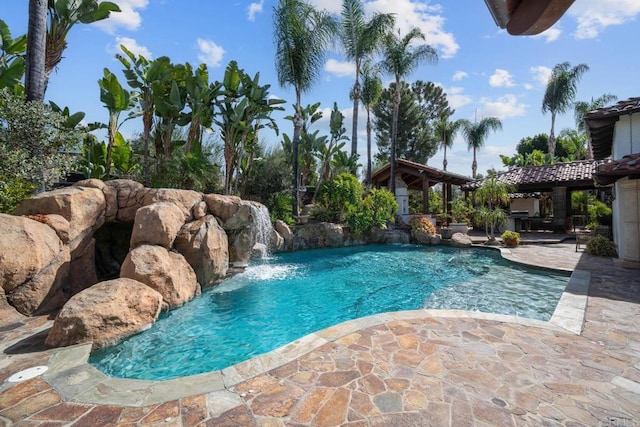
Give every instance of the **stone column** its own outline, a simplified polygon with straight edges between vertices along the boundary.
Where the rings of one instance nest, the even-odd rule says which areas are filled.
[[[553,202],[553,215],[552,228],[554,233],[566,233],[567,202],[567,194],[566,187],[555,187],[552,194]]]

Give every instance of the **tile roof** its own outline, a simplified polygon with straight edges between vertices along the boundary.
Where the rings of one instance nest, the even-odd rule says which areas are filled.
[[[600,165],[597,171],[594,175],[594,178],[598,184],[603,185],[611,184],[621,178],[628,176],[638,178],[640,178],[640,153],[637,153],[624,156],[619,160],[606,163]]]
[[[518,190],[544,191],[559,186],[564,186],[576,188],[583,187],[593,187],[593,180],[592,176],[596,171],[598,165],[604,163],[601,161],[587,160],[564,163],[558,163],[549,165],[518,167],[512,169],[508,171],[497,174],[496,177],[499,182],[516,186]],[[474,190],[482,186],[484,180],[478,180],[461,187],[467,190]]]
[[[591,142],[594,158],[601,159],[611,156],[612,150],[614,130],[616,123],[622,115],[640,113],[640,97],[632,97],[610,106],[599,108],[584,115],[584,119]]]

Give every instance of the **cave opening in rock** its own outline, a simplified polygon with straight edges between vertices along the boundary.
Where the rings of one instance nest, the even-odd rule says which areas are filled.
[[[131,238],[133,227],[133,223],[121,223],[114,222],[105,224],[93,234],[96,241],[95,250],[95,260],[97,277],[99,282],[119,278],[120,274],[120,268],[129,251]]]

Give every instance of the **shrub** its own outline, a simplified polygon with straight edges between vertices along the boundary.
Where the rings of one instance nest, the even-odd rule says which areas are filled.
[[[514,247],[519,245],[520,241],[520,235],[518,232],[506,230],[502,233],[501,237],[505,245],[509,247]]]
[[[591,238],[587,241],[586,248],[587,253],[597,256],[608,257],[612,257],[616,255],[616,248],[614,243],[605,236],[596,236]]]
[[[277,220],[281,220],[290,226],[295,224],[295,219],[293,216],[293,211],[292,204],[293,198],[291,194],[287,194],[283,192],[276,195],[273,201],[273,204],[269,208],[271,222],[275,222]]]
[[[436,231],[435,227],[429,218],[423,217],[415,217],[410,220],[409,226],[410,225],[412,231],[420,231],[430,235],[435,235]]]
[[[385,189],[377,189],[373,188],[360,203],[352,204],[348,204],[345,216],[345,220],[347,224],[356,235],[370,231],[373,227],[386,228],[387,221],[392,221],[398,208],[396,200],[392,193]]]
[[[355,176],[349,173],[341,173],[337,177],[330,181],[323,183],[319,190],[316,202],[316,208],[312,215],[318,220],[339,223],[345,221],[345,215],[349,206],[354,206],[359,204],[362,200],[363,188]]]

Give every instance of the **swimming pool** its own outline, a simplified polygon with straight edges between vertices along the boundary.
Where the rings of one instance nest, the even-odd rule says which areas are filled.
[[[509,314],[543,320],[550,318],[569,279],[567,275],[520,267],[503,260],[497,251],[474,249],[456,249],[442,246],[375,245],[347,248],[314,250],[280,254],[268,259],[252,263],[246,271],[205,292],[199,297],[182,307],[162,314],[151,329],[127,339],[116,346],[94,352],[88,362],[109,375],[128,378],[162,380],[222,369],[284,345],[312,332],[352,319],[383,312],[424,308],[451,308]]]

